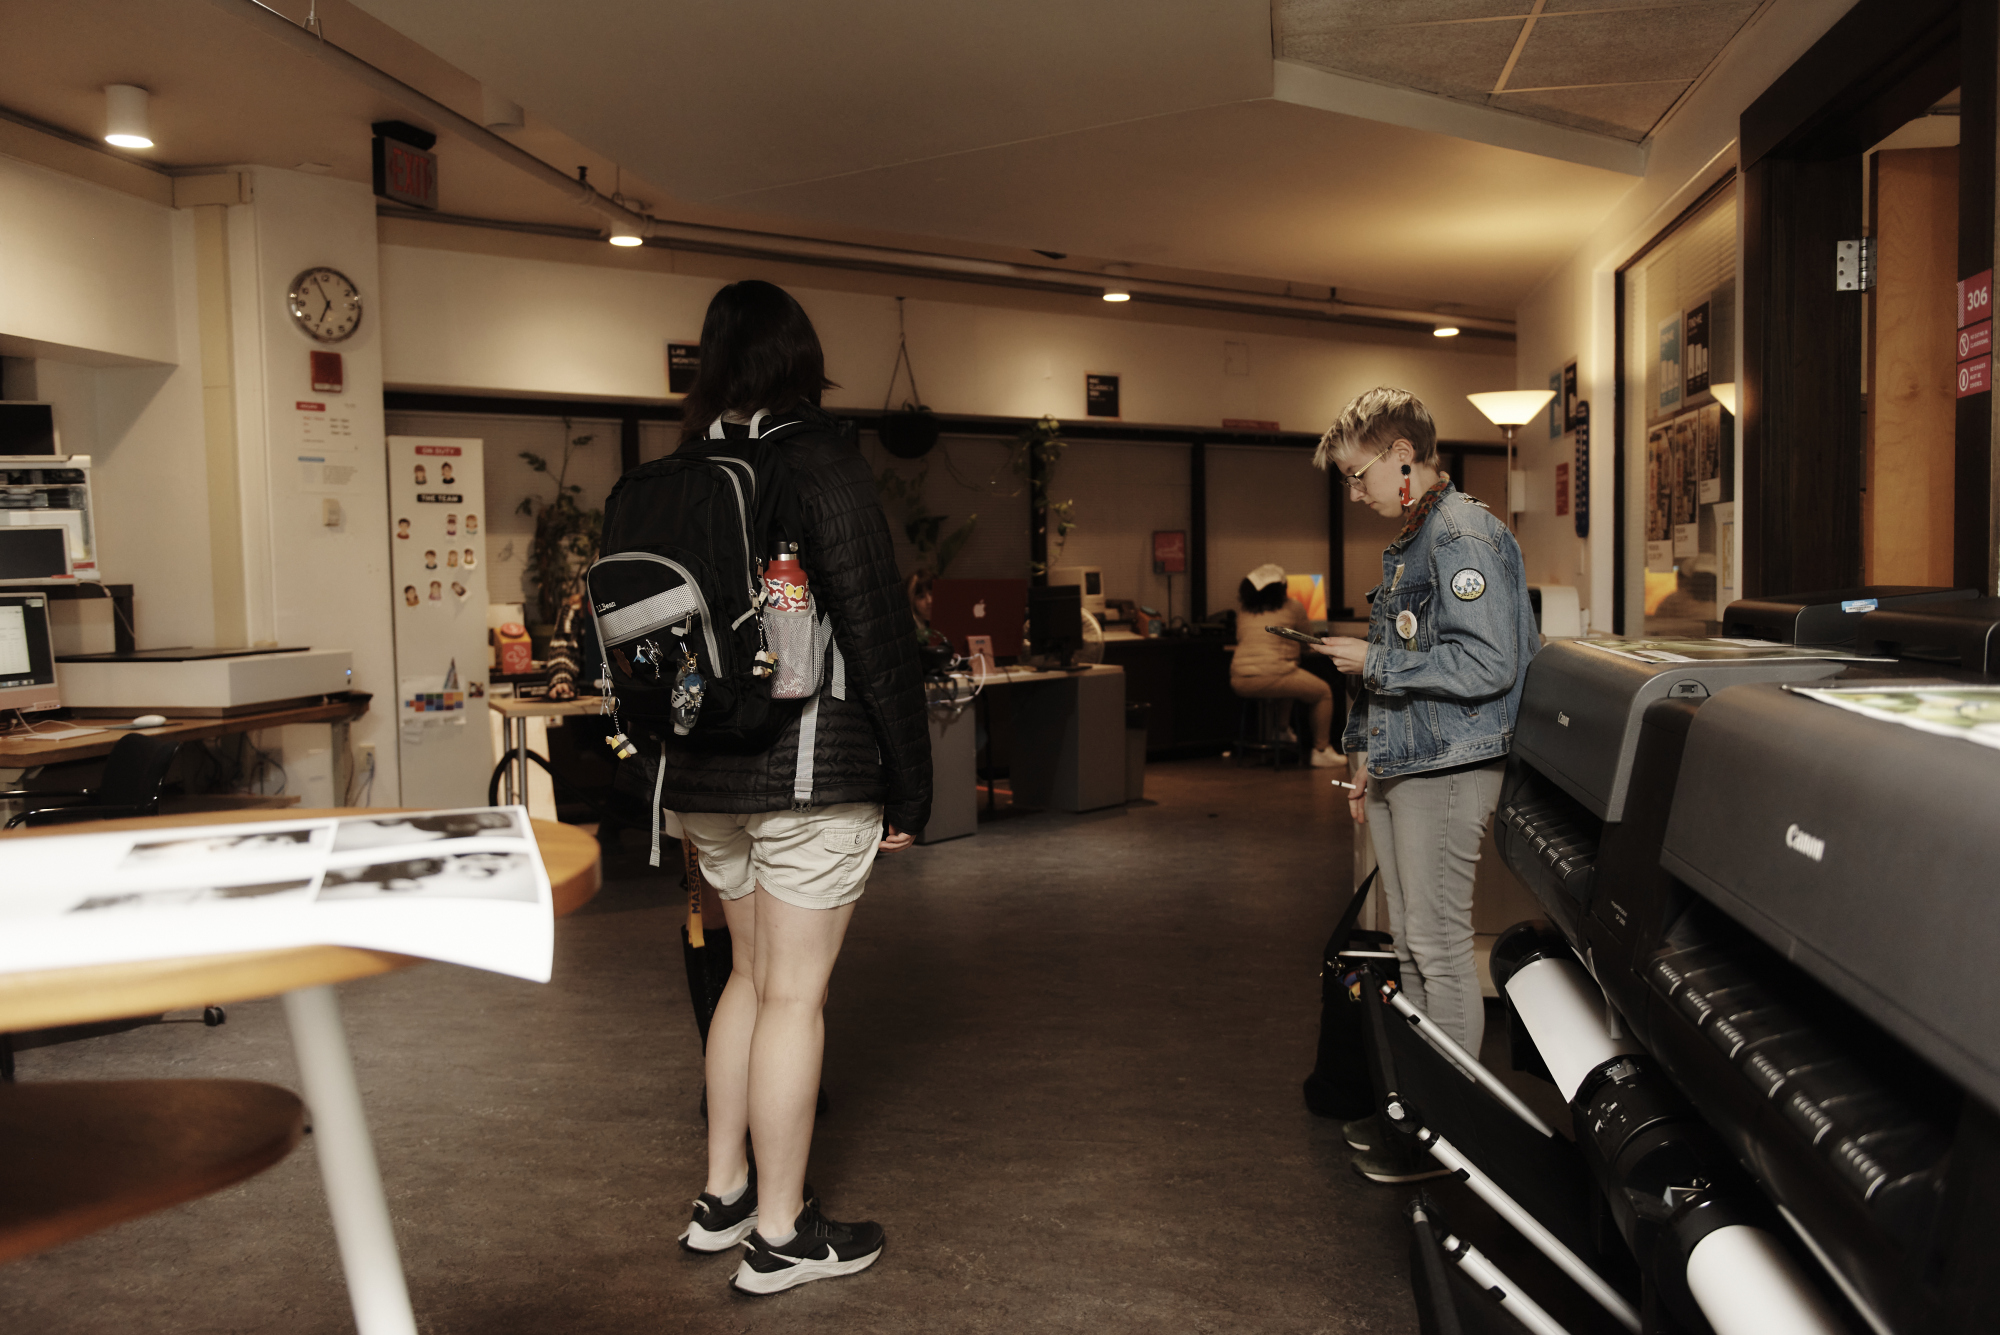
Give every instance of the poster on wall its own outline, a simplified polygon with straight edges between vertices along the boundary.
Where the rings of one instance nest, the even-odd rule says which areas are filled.
[[[1565,404],[1563,390],[1562,373],[1560,369],[1549,372],[1549,388],[1552,397],[1547,409],[1548,425],[1548,437],[1552,440],[1559,439],[1564,433],[1564,412]]]
[[[1578,412],[1579,392],[1578,363],[1573,359],[1564,366],[1562,374],[1562,390],[1561,397],[1564,409],[1564,431],[1574,430],[1581,420]]]
[[[1671,426],[1663,425],[1650,429],[1646,438],[1645,470],[1645,562],[1648,572],[1667,572],[1674,568],[1671,534],[1670,442]]]
[[[1086,414],[1091,417],[1117,418],[1121,416],[1120,405],[1120,376],[1111,374],[1086,374]]]
[[[1685,314],[1682,338],[1684,395],[1689,398],[1708,391],[1710,384],[1710,357],[1711,347],[1710,302],[1704,302],[1689,309]]]
[[[1654,406],[1656,415],[1668,413],[1678,408],[1683,398],[1682,315],[1677,312],[1660,322],[1658,330],[1656,375],[1658,383],[1657,398]]]
[[[473,803],[482,800],[492,761],[486,702],[487,616],[483,443],[476,439],[390,436],[387,441],[391,527],[391,589],[398,683],[396,706],[403,800],[419,804]]]
[[[667,346],[668,391],[672,394],[687,394],[693,387],[700,364],[700,349],[698,344],[670,342]]]
[[[1696,428],[1698,413],[1688,413],[1676,418],[1672,424],[1672,555],[1677,560],[1689,559],[1698,555]]]
[[[1723,500],[1722,467],[1722,407],[1718,404],[1711,404],[1699,410],[1696,415],[1698,420],[1698,502],[1703,505],[1718,503]]]
[[[359,471],[358,438],[355,427],[361,410],[357,400],[294,400],[291,429],[298,472],[298,489],[304,493],[333,494],[351,491],[361,484],[354,481]]]

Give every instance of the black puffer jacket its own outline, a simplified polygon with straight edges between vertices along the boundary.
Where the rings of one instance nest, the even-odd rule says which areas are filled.
[[[791,472],[804,522],[801,557],[817,607],[831,618],[836,643],[846,662],[846,700],[823,690],[818,714],[811,805],[881,801],[887,823],[908,834],[920,831],[929,819],[932,779],[930,744],[912,614],[902,591],[891,538],[870,470],[856,448],[842,439],[834,419],[807,409],[815,424],[779,445]],[[669,811],[751,813],[785,809],[793,804],[800,724],[795,720],[772,749],[759,755],[715,754],[666,744],[661,804]],[[733,438],[747,436],[747,427],[725,426]]]

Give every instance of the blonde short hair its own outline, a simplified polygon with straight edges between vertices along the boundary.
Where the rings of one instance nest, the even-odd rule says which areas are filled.
[[[1380,386],[1355,397],[1344,408],[1318,443],[1313,462],[1322,471],[1332,467],[1336,457],[1367,449],[1380,452],[1397,440],[1407,440],[1413,448],[1416,462],[1431,463],[1437,459],[1437,440],[1435,424],[1422,402],[1408,391]]]

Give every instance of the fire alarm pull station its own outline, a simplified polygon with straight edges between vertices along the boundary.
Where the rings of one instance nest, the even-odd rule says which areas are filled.
[[[337,352],[310,351],[312,388],[315,392],[330,393],[340,393],[344,391],[344,376],[343,355]]]

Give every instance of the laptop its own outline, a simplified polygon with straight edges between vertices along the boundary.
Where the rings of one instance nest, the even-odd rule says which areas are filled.
[[[1020,656],[1028,605],[1028,580],[1024,579],[938,579],[932,585],[931,625],[948,638],[953,648],[961,654],[969,653],[968,636],[990,636],[994,654],[1002,659]]]

